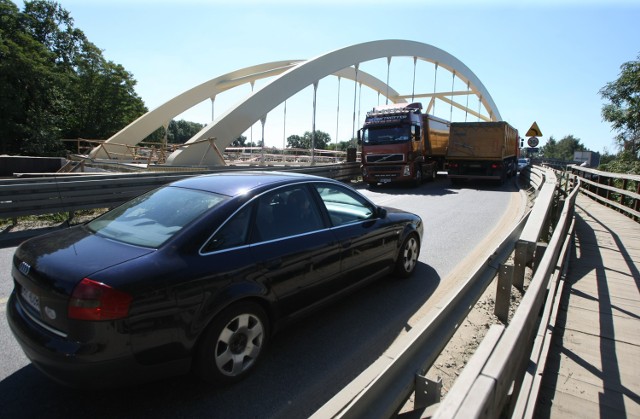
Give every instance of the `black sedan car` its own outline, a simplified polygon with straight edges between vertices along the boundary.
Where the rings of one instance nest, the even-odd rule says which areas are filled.
[[[114,386],[193,371],[208,382],[225,383],[241,379],[252,370],[263,353],[272,334],[285,323],[373,279],[390,274],[408,278],[416,267],[423,230],[422,220],[414,214],[376,206],[353,189],[337,181],[308,175],[272,172],[237,172],[188,178],[151,191],[83,225],[37,237],[21,244],[14,254],[12,273],[15,285],[6,310],[12,332],[33,364],[53,379],[74,386]]]

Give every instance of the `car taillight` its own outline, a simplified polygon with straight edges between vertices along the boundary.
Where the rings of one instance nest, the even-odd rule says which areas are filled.
[[[448,166],[450,168],[458,168],[458,163],[449,163]]]
[[[68,317],[72,319],[83,320],[95,320],[93,321],[120,319],[127,316],[132,298],[129,294],[115,289],[105,284],[94,281],[88,278],[84,278],[74,289],[69,302],[68,311]]]
[[[497,169],[502,167],[502,165],[498,163],[493,163],[491,166],[492,169]]]

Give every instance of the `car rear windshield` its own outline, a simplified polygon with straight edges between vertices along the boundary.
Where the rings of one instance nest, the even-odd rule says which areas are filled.
[[[156,248],[160,246],[188,224],[210,209],[220,204],[228,198],[224,196],[209,192],[168,186],[147,193],[128,202],[92,221],[87,225],[90,230],[99,235],[133,245]]]

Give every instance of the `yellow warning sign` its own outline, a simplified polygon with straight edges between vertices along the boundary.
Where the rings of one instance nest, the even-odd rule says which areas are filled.
[[[538,136],[538,137],[542,136],[542,134],[536,122],[534,121],[531,127],[527,132],[526,135],[527,137],[531,137]]]

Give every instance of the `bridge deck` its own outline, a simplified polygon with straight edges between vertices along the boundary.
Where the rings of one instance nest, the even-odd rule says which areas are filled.
[[[580,194],[576,202],[576,242],[554,335],[542,383],[535,416],[541,418],[640,417],[640,224]]]

